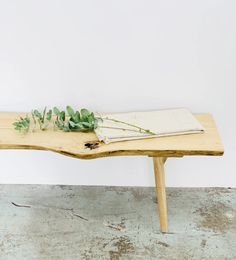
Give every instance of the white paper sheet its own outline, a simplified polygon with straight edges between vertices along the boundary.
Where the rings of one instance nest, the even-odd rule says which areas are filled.
[[[158,137],[162,136],[175,135],[189,134],[198,133],[204,132],[204,128],[189,110],[185,108],[178,108],[176,109],[170,109],[153,111],[139,112],[118,113],[108,114],[100,114],[103,120],[99,120],[98,127],[95,131],[97,136],[100,141],[104,141],[106,143],[128,140]],[[145,133],[142,129],[140,133],[138,128],[118,122],[114,122],[113,120],[118,120],[150,131],[156,135]]]

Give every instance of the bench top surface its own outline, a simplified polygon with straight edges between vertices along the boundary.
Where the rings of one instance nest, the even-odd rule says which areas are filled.
[[[224,149],[215,124],[213,118],[210,114],[195,114],[196,117],[205,128],[206,131],[202,134],[193,134],[176,136],[160,137],[156,137],[148,139],[127,141],[106,144],[99,142],[98,147],[94,149],[85,148],[85,143],[98,142],[98,140],[94,132],[91,133],[65,132],[49,130],[45,131],[37,131],[33,133],[21,134],[14,130],[13,122],[21,116],[27,113],[2,112],[0,115],[0,149],[22,149],[45,150],[53,151],[65,155],[83,159],[87,159],[123,155],[142,155],[168,157],[179,157],[187,155],[223,155]]]

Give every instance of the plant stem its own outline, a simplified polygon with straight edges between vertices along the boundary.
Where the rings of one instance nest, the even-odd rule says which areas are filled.
[[[132,124],[119,120],[111,118],[106,117],[104,118],[100,118],[103,120],[107,120],[118,123],[124,124],[135,128],[139,130],[139,132],[142,132],[147,133],[151,135],[156,135],[156,133],[152,132],[148,129],[145,129],[139,126]],[[127,130],[129,130],[128,128]],[[130,131],[132,131],[131,129]]]
[[[32,120],[33,118],[34,125],[32,131],[34,132],[36,128],[36,123],[37,125],[36,121],[33,111],[31,113]]]
[[[104,126],[100,126],[97,128],[102,128],[115,129],[119,130],[128,131],[136,132],[140,133],[140,131],[138,130],[125,128],[117,127]]]
[[[45,107],[43,113],[42,123],[44,124],[45,118],[47,107]]]

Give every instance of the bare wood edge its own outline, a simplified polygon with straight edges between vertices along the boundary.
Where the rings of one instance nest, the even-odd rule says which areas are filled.
[[[96,153],[92,151],[87,151],[84,153],[72,153],[68,151],[64,150],[60,150],[55,148],[32,145],[18,145],[0,144],[0,149],[15,149],[38,150],[42,150],[55,152],[63,155],[75,158],[84,159],[93,159],[105,157],[120,156],[138,156],[161,157],[174,157],[193,156],[197,155],[200,156],[221,156],[224,154],[224,150],[215,151],[201,150],[195,150],[191,151],[187,150],[159,150],[153,151],[155,150],[119,150],[99,152],[99,150],[96,150]]]

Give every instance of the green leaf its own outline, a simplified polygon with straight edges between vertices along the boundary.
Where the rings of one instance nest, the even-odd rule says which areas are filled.
[[[66,107],[67,112],[70,117],[73,117],[75,113],[73,109],[69,106]]]
[[[68,122],[69,126],[69,127],[74,128],[76,127],[76,123],[72,121],[70,121]]]
[[[72,122],[76,123],[80,122],[80,115],[78,111],[76,111],[72,117],[71,116],[69,120],[74,121]]]
[[[26,128],[28,124],[27,123],[25,120],[22,120],[22,124],[24,128],[25,127]]]
[[[65,121],[65,111],[61,111],[59,115],[60,119],[63,121]]]
[[[67,132],[71,131],[69,125],[67,124],[66,123],[63,127],[63,131]]]
[[[35,125],[36,125],[36,121],[34,113],[34,111],[32,109],[31,115],[33,119]]]
[[[84,127],[82,123],[79,122],[76,124],[76,128],[82,130],[80,129],[84,129]]]
[[[50,109],[47,113],[46,118],[49,122],[52,118],[52,110]]]
[[[87,122],[82,122],[82,125],[86,128],[91,128],[91,124]]]
[[[92,113],[88,110],[83,108],[83,109],[80,110],[80,112],[83,118],[89,117],[88,116]]]
[[[56,120],[55,123],[55,124],[61,131],[63,129],[63,125],[60,121]]]
[[[36,117],[40,119],[42,119],[42,115],[41,114],[38,110],[34,110],[33,112]]]
[[[56,116],[59,116],[60,115],[60,111],[56,106],[55,108],[54,106],[53,111]]]
[[[79,122],[81,118],[80,119],[80,115],[79,111],[76,111],[76,112],[73,118],[75,121],[75,122]]]
[[[95,121],[94,117],[90,114],[87,118],[87,120],[89,123],[93,123]]]

